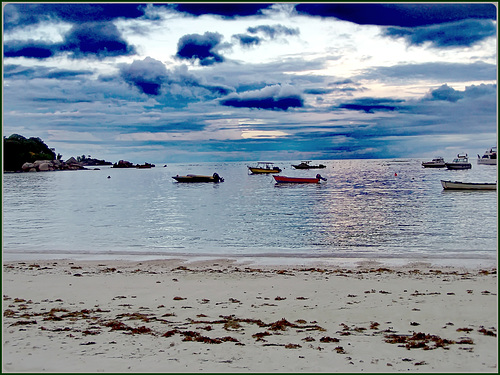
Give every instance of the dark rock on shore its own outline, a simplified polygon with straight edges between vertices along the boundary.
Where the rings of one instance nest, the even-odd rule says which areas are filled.
[[[149,168],[156,167],[154,166],[156,165],[145,162],[144,164],[139,164],[135,165],[129,161],[121,160],[117,163],[113,163],[113,168]]]
[[[69,158],[66,162],[59,160],[37,160],[32,163],[27,162],[22,165],[22,172],[40,172],[60,170],[80,170],[87,169],[73,158]]]

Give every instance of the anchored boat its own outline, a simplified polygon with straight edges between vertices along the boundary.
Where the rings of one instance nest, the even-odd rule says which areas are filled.
[[[467,182],[449,181],[441,180],[441,182],[443,189],[450,190],[496,190],[496,183],[477,183]]]
[[[174,179],[178,182],[185,182],[189,183],[202,182],[212,182],[216,183],[223,182],[225,180],[216,173],[215,173],[211,176],[199,175],[189,174],[184,176],[180,176],[178,175],[171,177]]]
[[[321,169],[326,168],[326,166],[322,164],[316,165],[310,165],[311,161],[302,161],[300,164],[296,165],[291,165],[296,169]]]
[[[424,162],[422,162],[422,166],[426,168],[442,168],[446,167],[446,164],[443,157],[438,156],[438,157],[433,158],[432,161]]]
[[[487,149],[482,157],[478,156],[477,164],[492,165],[496,165],[497,163],[497,151],[496,147],[493,147],[488,150]]]
[[[259,162],[256,164],[258,165],[253,167],[249,166],[248,167],[252,174],[259,174],[274,173],[278,173],[282,171],[279,167],[274,166],[274,163],[270,162]]]
[[[327,179],[322,177],[320,174],[317,174],[316,177],[312,178],[292,177],[273,175],[274,178],[277,183],[320,183],[320,180],[327,181]]]
[[[472,166],[468,159],[468,155],[467,154],[463,155],[458,154],[456,159],[455,157],[451,163],[445,163],[446,168],[452,170],[470,169],[473,167]]]

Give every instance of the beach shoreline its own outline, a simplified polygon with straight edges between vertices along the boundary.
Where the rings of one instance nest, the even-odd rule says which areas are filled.
[[[60,259],[3,261],[3,372],[365,372],[497,372],[497,284],[496,261],[460,262],[435,259],[331,259],[288,261],[278,258],[196,258],[129,260],[96,259],[92,260]]]
[[[63,251],[42,254],[38,251],[14,250],[3,249],[3,262],[49,262],[55,260],[85,262],[97,262],[101,261],[112,262],[156,262],[175,261],[189,263],[208,262],[222,259],[231,263],[261,266],[320,266],[336,267],[340,266],[355,267],[366,265],[377,265],[395,267],[401,267],[419,265],[442,267],[460,267],[468,269],[497,267],[497,261],[496,257],[477,255],[473,256],[467,255],[448,257],[437,256],[433,257],[417,255],[413,256],[388,256],[384,257],[378,256],[366,256],[354,255],[349,257],[345,256],[333,256],[316,254],[300,256],[292,254],[273,253],[249,255],[245,254],[211,254],[201,253],[183,254],[185,253],[167,255],[153,252],[105,252],[101,253],[79,252],[68,253]]]

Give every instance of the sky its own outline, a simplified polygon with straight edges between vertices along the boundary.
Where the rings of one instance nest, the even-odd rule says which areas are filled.
[[[440,155],[447,160],[464,151],[474,158],[497,143],[497,12],[496,3],[316,3],[20,3],[3,3],[3,135],[19,134],[28,137],[39,137],[65,160],[73,156],[85,155],[113,162],[124,159],[136,163],[317,160],[371,158],[430,158]]]

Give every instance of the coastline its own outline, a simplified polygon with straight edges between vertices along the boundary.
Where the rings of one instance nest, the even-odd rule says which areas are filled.
[[[241,258],[223,259],[198,257],[186,259],[112,260],[3,260],[3,372],[378,372],[497,372],[497,278],[495,261],[454,263],[437,260],[324,259],[287,261],[282,258]]]

